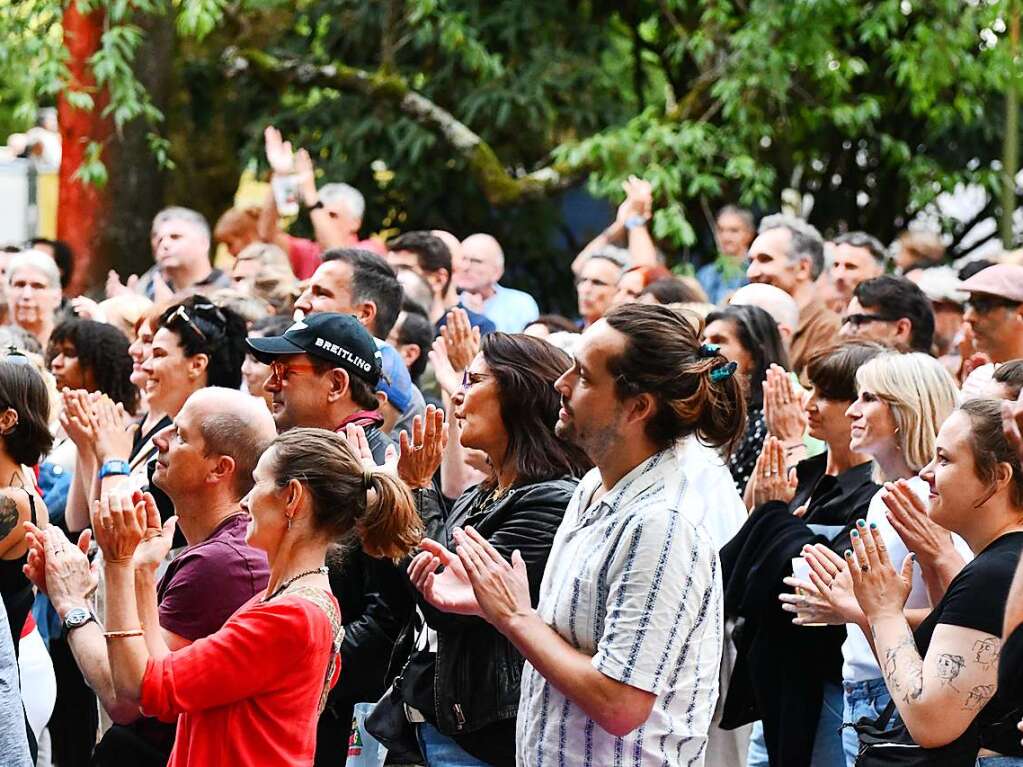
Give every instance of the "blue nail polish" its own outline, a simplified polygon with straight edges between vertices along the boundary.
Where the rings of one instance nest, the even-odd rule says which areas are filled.
[[[852,558],[852,551],[847,549],[844,553],[845,558],[850,559]]]
[[[858,538],[859,537],[859,533],[857,530],[853,530],[850,535],[854,538]]]
[[[863,528],[866,526],[866,522],[862,519],[857,521],[857,526],[861,528]]]
[[[870,522],[870,529],[872,530],[876,530],[877,528],[877,524],[872,522],[871,524]]]

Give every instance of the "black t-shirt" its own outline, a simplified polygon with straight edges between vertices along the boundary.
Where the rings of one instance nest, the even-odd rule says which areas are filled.
[[[997,637],[1001,636],[1006,601],[1023,546],[1023,532],[1014,532],[1003,535],[990,544],[953,579],[942,599],[913,634],[921,657],[925,657],[938,623],[974,629]],[[978,714],[973,724],[961,737],[974,737],[978,727],[982,746],[1007,756],[1023,756],[1023,748],[1016,725],[1020,718],[1011,701],[1014,696],[1012,692],[999,689],[994,696]],[[977,648],[978,653],[984,652],[984,648]]]

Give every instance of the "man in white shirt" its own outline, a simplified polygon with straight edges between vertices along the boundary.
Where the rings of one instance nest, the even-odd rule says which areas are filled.
[[[509,637],[525,658],[517,727],[518,766],[703,765],[708,732],[716,698],[722,645],[722,587],[716,542],[706,526],[685,513],[695,488],[681,478],[674,444],[693,433],[706,444],[723,447],[745,429],[743,398],[734,370],[716,350],[701,346],[692,325],[668,307],[628,304],[615,308],[584,332],[572,366],[555,384],[563,402],[556,429],[559,436],[583,448],[596,466],[580,483],[555,538],[536,609],[531,606],[523,561],[515,552],[509,565],[474,530],[456,531],[457,557],[428,540],[423,545],[446,570],[421,577],[414,564],[412,579],[438,609],[480,615]]]

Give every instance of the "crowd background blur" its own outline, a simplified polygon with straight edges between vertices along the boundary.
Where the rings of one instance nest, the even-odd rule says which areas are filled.
[[[381,198],[424,191],[390,187],[394,172],[377,160],[353,168],[284,116],[252,137],[256,158],[217,204],[181,192],[132,227],[147,234],[146,248],[119,253],[108,270],[74,237],[58,239],[42,195],[30,235],[2,243],[0,278],[0,590],[8,628],[0,627],[0,687],[20,691],[0,726],[14,764],[57,765],[358,764],[370,742],[387,746],[391,764],[458,765],[598,765],[629,751],[637,764],[706,763],[721,767],[885,765],[884,746],[904,748],[923,764],[1020,766],[1022,707],[1002,641],[1019,640],[1023,503],[1018,432],[1023,366],[1023,255],[988,238],[980,249],[933,211],[847,214],[786,187],[771,204],[734,185],[690,184],[704,220],[696,233],[652,160],[644,173],[594,182],[619,205],[613,211],[576,188],[565,200],[558,248],[528,210],[462,217],[425,205],[381,216]],[[32,130],[9,138],[7,153],[43,178],[62,166],[58,116],[46,110]],[[527,172],[507,182],[547,183]]]

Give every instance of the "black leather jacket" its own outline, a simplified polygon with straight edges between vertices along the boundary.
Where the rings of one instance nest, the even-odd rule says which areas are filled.
[[[447,735],[472,732],[496,721],[515,718],[518,707],[523,658],[506,638],[483,619],[439,612],[418,596],[418,603],[428,625],[438,633],[434,681],[435,711],[431,712],[436,728]],[[471,525],[507,559],[517,548],[527,565],[532,603],[536,606],[541,582],[553,540],[578,481],[574,478],[566,477],[515,488],[491,504],[480,509],[479,502],[485,491],[478,487],[466,490],[445,518],[441,500],[433,489],[416,493],[420,512],[429,536],[453,549],[452,532],[455,528]],[[409,630],[401,638],[408,646],[400,657],[403,665],[412,650],[413,631]],[[400,679],[394,685],[400,691]]]

